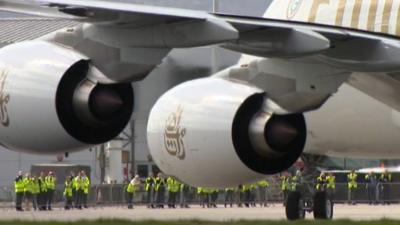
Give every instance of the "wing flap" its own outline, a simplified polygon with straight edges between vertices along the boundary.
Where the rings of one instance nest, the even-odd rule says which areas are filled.
[[[244,32],[240,33],[240,36],[238,40],[223,45],[221,46],[231,50],[263,57],[279,57],[292,58],[302,56],[311,55],[322,52],[329,49],[331,46],[330,40],[318,33],[309,30],[305,30],[277,28],[270,28]]]

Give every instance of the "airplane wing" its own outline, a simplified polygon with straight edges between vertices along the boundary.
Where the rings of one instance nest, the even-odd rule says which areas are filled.
[[[0,9],[10,11],[40,16],[63,17],[89,22],[106,22],[109,24],[121,26],[127,25],[130,27],[143,25],[143,23],[149,24],[159,22],[185,20],[204,20],[208,18],[209,14],[205,12],[192,10],[171,8],[128,3],[93,0],[89,1],[74,0],[70,1],[57,0],[53,1],[19,0],[4,0],[0,2]]]
[[[142,40],[133,43],[129,41],[129,46],[153,48],[168,48],[193,47],[216,44],[231,50],[251,55],[268,58],[296,58],[306,56],[318,55],[322,61],[351,72],[363,72],[388,73],[400,70],[400,43],[395,35],[358,30],[349,28],[274,19],[245,17],[230,15],[214,14],[192,10],[143,5],[136,4],[95,0],[0,0],[0,9],[43,16],[60,17],[96,24],[103,28],[102,34],[125,30],[161,25],[169,26],[153,37],[155,41],[149,43]],[[363,86],[358,88],[371,90],[369,94],[376,96],[376,92]],[[400,105],[388,102],[388,104],[400,109]],[[122,37],[131,35],[128,33],[122,33]],[[159,36],[163,36],[163,40],[156,40]],[[359,82],[353,86],[358,86],[363,82]],[[381,100],[386,98],[377,96]],[[390,80],[395,78],[391,75]]]
[[[192,33],[197,29],[208,34],[195,33],[192,38],[209,40],[189,42],[181,46],[177,45],[172,47],[190,47],[198,45],[205,45],[218,43],[229,49],[243,53],[264,57],[294,57],[324,53],[331,60],[346,58],[336,63],[358,70],[359,69],[373,70],[379,72],[397,70],[400,64],[399,57],[400,51],[394,36],[340,27],[317,24],[261,18],[244,17],[229,15],[212,14],[205,12],[193,10],[135,4],[128,3],[93,0],[88,1],[80,0],[0,0],[0,9],[43,16],[62,17],[109,26],[129,29],[163,23],[199,22],[208,26],[208,29],[199,29],[198,25],[190,29],[180,30],[180,34],[185,33]],[[353,48],[365,49],[365,45],[373,46],[379,54],[379,64],[375,58],[362,58],[358,55],[348,53],[359,51],[348,51],[349,44]],[[391,51],[386,47],[391,47],[395,52]],[[353,44],[361,40],[355,47]],[[361,62],[354,65],[354,61]]]

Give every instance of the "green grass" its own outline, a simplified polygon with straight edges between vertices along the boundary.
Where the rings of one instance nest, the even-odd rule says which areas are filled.
[[[367,221],[352,221],[348,220],[326,221],[319,221],[309,220],[292,222],[282,221],[246,221],[224,222],[197,221],[169,221],[171,222],[163,221],[151,221],[133,222],[122,220],[99,220],[97,221],[90,221],[68,222],[39,222],[17,221],[1,221],[0,225],[287,225],[328,225],[399,225],[400,221],[389,220]]]

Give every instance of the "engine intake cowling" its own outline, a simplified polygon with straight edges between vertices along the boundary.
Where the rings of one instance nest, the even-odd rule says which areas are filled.
[[[97,77],[102,73],[91,64],[88,58],[73,50],[66,47],[43,41],[31,41],[18,43],[1,49],[0,54],[1,96],[7,96],[7,101],[2,102],[1,109],[1,118],[10,122],[0,129],[0,142],[8,148],[27,152],[49,154],[60,152],[67,152],[79,150],[111,140],[121,132],[130,120],[133,109],[133,92],[131,84],[101,84],[92,78]]]
[[[304,117],[300,114],[280,115],[274,114],[273,108],[264,91],[244,83],[216,78],[205,78],[184,83],[172,89],[160,98],[151,111],[148,124],[148,144],[153,158],[162,171],[194,186],[229,187],[254,181],[268,174],[273,174],[287,169],[298,159],[304,148],[306,137],[306,129]]]

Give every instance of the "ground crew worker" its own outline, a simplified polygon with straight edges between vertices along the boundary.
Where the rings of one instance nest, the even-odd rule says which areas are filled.
[[[22,174],[22,170],[21,172],[20,170],[17,176],[14,181],[15,193],[16,193],[15,206],[17,211],[23,211],[22,207],[22,203],[24,195],[24,188],[25,190],[24,179]]]
[[[287,197],[290,190],[290,176],[286,175],[282,175],[280,179],[281,179],[281,190],[283,194],[283,205],[286,206]]]
[[[48,210],[52,210],[51,204],[52,204],[55,188],[56,183],[56,179],[52,171],[51,171],[47,174],[49,175],[45,177],[45,181],[47,189],[47,196],[46,201],[47,199],[46,205]]]
[[[38,201],[38,196],[40,192],[40,186],[38,178],[37,179],[34,175],[31,179],[32,179],[32,204],[34,211],[39,210]]]
[[[243,184],[241,190],[242,194],[241,203],[244,203],[245,208],[246,207],[250,207],[251,199],[251,185],[249,184]]]
[[[329,173],[327,177],[326,175],[326,189],[328,194],[332,199],[334,196],[336,185],[336,178],[333,173]]]
[[[38,195],[38,204],[39,210],[46,210],[47,196],[47,186],[45,180],[45,175],[43,171],[40,174],[40,176],[38,178],[40,189],[40,193]]]
[[[217,203],[219,192],[219,190],[217,189],[211,189],[210,192],[210,207],[218,208],[217,207]]]
[[[168,208],[176,208],[176,200],[177,194],[179,190],[179,185],[180,185],[178,181],[172,177],[168,177],[166,183],[167,183],[168,197]]]
[[[190,186],[184,183],[181,183],[180,186],[180,207],[183,208],[189,208],[188,199],[189,201],[189,196],[191,188]]]
[[[258,190],[257,183],[254,183],[250,185],[250,202],[249,202],[252,207],[256,207],[256,203],[257,195]]]
[[[155,179],[154,182],[155,189],[154,187],[156,198],[156,207],[159,208],[164,208],[165,196],[165,182],[164,178],[163,178],[161,173],[159,173]]]
[[[326,176],[324,172],[321,172],[320,176],[317,177],[316,188],[317,191],[325,191],[326,185],[327,179],[326,181]]]
[[[72,186],[72,204],[73,204],[71,208],[75,207],[77,196],[75,185],[76,185],[75,182],[75,175],[74,171],[71,171],[69,177],[70,175]]]
[[[88,201],[88,197],[90,188],[90,180],[87,176],[85,172],[85,171],[82,170],[81,173],[81,179],[82,185],[81,183],[83,190],[82,197],[82,201],[84,208],[88,208],[87,201]]]
[[[200,187],[197,187],[197,193],[198,199],[200,203],[200,205],[203,209],[204,208],[207,202],[206,199],[205,195],[206,195],[204,191],[204,188]]]
[[[173,191],[175,195],[174,202],[174,207],[172,208],[175,208],[177,203],[180,196],[179,196],[181,184],[178,180],[174,179],[174,182]]]
[[[225,191],[225,200],[224,207],[226,208],[228,204],[229,204],[232,209],[234,201],[234,196],[235,188],[226,188]]]
[[[71,176],[67,176],[66,180],[64,184],[64,190],[63,194],[65,199],[65,207],[64,205],[65,210],[70,210],[72,208],[73,194],[73,183],[72,178]]]
[[[376,193],[378,182],[377,176],[372,172],[372,171],[365,175],[365,177],[366,187],[368,195],[368,200],[370,205],[373,204],[377,204]]]
[[[389,184],[392,180],[392,175],[386,170],[382,173],[379,179],[380,185],[380,190],[382,202],[383,205],[388,204],[389,206],[390,202],[389,195],[390,191],[390,187]]]
[[[75,202],[75,208],[80,209],[82,209],[83,191],[83,186],[81,176],[79,172],[76,177],[73,180],[73,186],[75,190],[76,195]]]
[[[258,192],[259,200],[260,207],[266,207],[268,206],[267,189],[269,186],[269,182],[265,179],[260,181],[257,184],[258,188]]]
[[[137,189],[140,184],[140,180],[139,175],[135,175],[135,176],[129,183],[126,190],[128,195],[128,209],[132,209],[133,207],[133,201],[134,195]]]
[[[347,175],[348,189],[348,198],[349,204],[356,204],[355,199],[355,192],[358,186],[357,179],[358,176],[356,172],[355,174],[355,170],[351,170],[351,172]]]
[[[145,187],[144,187],[146,194],[146,199],[147,207],[150,208],[154,208],[154,189],[154,181],[155,179],[153,173],[150,173],[148,177],[145,180]]]
[[[211,193],[214,191],[210,188],[202,188],[203,194],[203,206],[207,206],[207,208],[210,208],[211,206]]]
[[[297,191],[298,186],[301,182],[302,177],[301,172],[300,170],[297,170],[295,175],[293,176],[292,177],[290,181],[290,191],[295,192],[293,191]]]
[[[27,173],[24,178],[23,180],[24,186],[24,194],[26,209],[28,212],[30,209],[30,203],[32,199],[32,191],[33,185],[31,177],[29,173]]]

